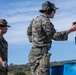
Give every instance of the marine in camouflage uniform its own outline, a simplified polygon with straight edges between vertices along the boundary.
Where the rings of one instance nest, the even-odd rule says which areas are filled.
[[[42,4],[42,9],[40,11],[42,14],[39,16],[38,16],[32,20],[27,30],[27,33],[29,40],[32,44],[32,48],[29,54],[29,61],[32,75],[50,75],[50,56],[51,54],[47,52],[50,50],[52,42],[52,40],[61,41],[66,41],[68,39],[68,35],[69,31],[65,31],[57,32],[55,28],[54,29],[54,25],[50,22],[50,18],[46,15],[50,15],[53,11],[55,14],[56,9],[59,9],[57,8],[56,8],[54,4],[48,1],[46,1],[46,2]],[[50,9],[48,10],[47,8],[49,7]]]
[[[7,26],[7,21],[4,19],[0,19],[0,65],[1,63],[0,68],[0,75],[7,75],[7,68],[5,64],[5,62],[9,61],[8,60],[7,56],[8,54],[7,49],[8,51],[8,42],[4,39],[3,35],[7,32],[7,27],[11,27],[8,25]]]

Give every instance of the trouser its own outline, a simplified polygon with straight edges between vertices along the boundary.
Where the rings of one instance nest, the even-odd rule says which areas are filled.
[[[5,68],[0,68],[0,75],[8,75]]]
[[[37,48],[32,48],[32,49],[29,55],[29,61],[32,75],[50,75],[50,53],[48,53],[48,51],[46,47],[41,48],[35,47]]]

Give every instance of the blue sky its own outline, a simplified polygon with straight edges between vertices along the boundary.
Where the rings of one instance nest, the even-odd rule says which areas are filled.
[[[27,27],[29,26],[31,20],[35,17],[41,14],[42,13],[39,13],[40,8],[41,10],[41,4],[47,0],[0,0],[0,18],[5,18],[8,22],[8,23],[11,27],[10,29],[9,27],[7,34],[4,35],[5,39],[7,40],[9,44],[8,55],[8,63],[11,64],[9,63],[18,64],[24,64],[28,63],[28,55],[31,49],[31,45],[32,46],[29,42],[26,34]],[[48,0],[50,1],[54,3],[55,3],[56,6],[60,8],[56,11],[55,17],[54,15],[54,19],[51,19],[52,23],[54,24],[57,31],[61,31],[66,30],[70,27],[71,27],[73,21],[76,21],[76,0]],[[49,52],[53,54],[52,55],[50,59],[51,62],[54,61],[71,60],[76,59],[76,47],[74,39],[75,35],[76,37],[76,32],[74,32],[69,35],[68,41],[63,41],[65,42],[59,41],[53,41],[52,47]]]

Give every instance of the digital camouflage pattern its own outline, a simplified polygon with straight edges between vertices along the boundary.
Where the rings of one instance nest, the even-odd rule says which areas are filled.
[[[47,50],[46,47],[43,49],[36,47],[37,48],[32,48],[32,49],[29,55],[29,59],[31,70],[32,75],[50,75],[50,62],[49,64],[50,60],[49,62],[50,58],[50,53],[45,53],[47,52],[43,53],[44,50]]]
[[[7,56],[8,55],[7,52],[8,48],[8,44],[6,40],[5,40],[3,36],[1,39],[0,37],[0,57],[1,57],[3,61],[8,61]],[[6,72],[7,74],[5,67],[4,69],[1,65],[0,67],[0,75],[7,75]]]
[[[48,53],[48,50],[50,50],[52,42],[52,40],[61,41],[67,40],[68,38],[68,33],[66,31],[58,32],[56,30],[54,27],[54,26],[50,21],[50,20],[45,14],[41,14],[41,15],[36,17],[36,18],[32,20],[27,30],[27,34],[30,42],[32,42],[32,48],[29,55],[29,61],[31,69],[32,75],[50,75],[50,64],[49,66],[50,60],[50,55],[52,54]]]
[[[55,10],[58,9],[54,4],[48,1],[46,1],[46,2],[42,4],[42,9],[38,11],[42,13],[43,13],[43,11],[47,10],[48,6],[49,7]]]
[[[68,35],[66,31],[58,32],[56,32],[56,31],[53,24],[51,23],[49,18],[44,14],[40,14],[42,15],[38,16],[34,19],[32,21],[28,28],[27,33],[30,41],[32,41],[33,46],[38,47],[36,46],[42,47],[47,46],[48,48],[49,44],[51,47],[52,39],[58,41],[68,40],[67,39]]]

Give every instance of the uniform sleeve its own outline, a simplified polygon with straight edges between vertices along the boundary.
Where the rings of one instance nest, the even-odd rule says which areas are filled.
[[[47,21],[45,22],[43,22],[42,26],[44,31],[49,39],[52,39],[54,34],[56,31],[53,24],[51,22]]]
[[[62,32],[57,32],[53,35],[53,39],[56,41],[66,41],[68,38],[68,33],[65,31],[60,31]]]
[[[43,22],[43,26],[42,24],[43,29],[48,37],[50,38],[48,39],[52,39],[56,41],[64,41],[68,39],[68,33],[65,31],[57,32],[55,28],[54,27],[54,26],[51,22],[47,21]]]
[[[33,20],[32,20],[28,28],[27,29],[27,35],[30,42],[32,42],[32,24]]]

